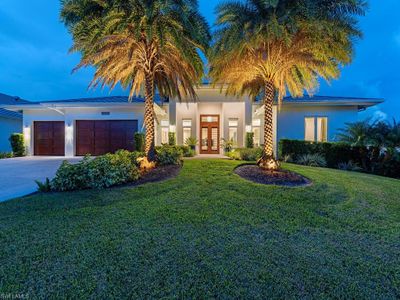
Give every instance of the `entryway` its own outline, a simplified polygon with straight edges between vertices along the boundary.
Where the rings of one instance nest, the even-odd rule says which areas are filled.
[[[201,115],[200,118],[200,154],[220,154],[220,115]]]

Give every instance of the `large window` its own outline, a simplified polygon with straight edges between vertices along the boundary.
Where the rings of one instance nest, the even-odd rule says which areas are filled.
[[[237,145],[238,139],[238,119],[230,119],[228,120],[229,130],[229,135],[228,137],[231,142],[232,140],[234,144]]]
[[[164,144],[168,144],[169,140],[169,136],[168,138],[169,132],[169,127],[162,127],[161,130],[161,143]]]
[[[306,117],[305,120],[305,140],[315,142],[315,141],[320,142],[324,142],[328,141],[328,118],[326,117]]]
[[[305,120],[305,140],[308,141],[315,141],[315,118],[313,117],[306,117]]]
[[[188,138],[192,136],[192,120],[190,119],[186,119],[182,121],[183,133],[182,135],[183,139],[183,144],[185,144]]]
[[[259,147],[261,143],[261,120],[259,119],[254,119],[252,123],[253,126],[252,131],[254,135],[253,138],[254,146]]]
[[[320,142],[327,142],[328,139],[327,134],[328,124],[327,126],[328,120],[328,118],[326,117],[321,117],[317,118],[317,141]]]

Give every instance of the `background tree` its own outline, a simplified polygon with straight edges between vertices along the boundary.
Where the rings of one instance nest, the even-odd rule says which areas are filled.
[[[229,1],[217,6],[217,30],[215,34],[214,47],[210,54],[211,69],[210,74],[215,83],[223,83],[227,85],[226,94],[237,95],[247,94],[255,98],[261,93],[265,110],[264,141],[263,155],[259,162],[260,166],[267,169],[278,169],[280,164],[274,159],[273,146],[273,132],[272,121],[274,100],[282,101],[288,90],[293,97],[301,97],[306,90],[310,95],[318,88],[318,76],[328,81],[340,75],[340,66],[350,63],[353,53],[353,41],[355,37],[360,37],[361,33],[356,26],[357,22],[355,16],[363,14],[366,6],[365,1],[353,0],[306,0],[300,1],[278,0],[249,0],[245,1]]]
[[[146,129],[145,148],[147,159],[153,162],[155,156],[154,147],[154,98],[156,90],[161,97],[196,98],[194,87],[201,82],[203,75],[203,64],[199,52],[206,52],[210,38],[209,27],[203,17],[198,13],[198,4],[196,0],[89,0],[62,0],[61,18],[71,32],[74,42],[72,50],[82,53],[82,59],[77,68],[92,66],[96,69],[93,81],[89,83],[91,87],[102,86],[109,86],[112,90],[118,84],[130,91],[130,100],[133,96],[143,92],[145,97],[145,125]]]

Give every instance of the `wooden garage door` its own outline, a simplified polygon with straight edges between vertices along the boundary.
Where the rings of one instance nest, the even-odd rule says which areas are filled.
[[[41,156],[65,156],[65,122],[55,122],[39,121],[34,123],[34,155]]]
[[[102,121],[89,120],[85,121],[76,121],[76,155],[81,156],[88,154],[96,156],[114,152],[122,149],[132,151],[134,150],[134,133],[138,131],[138,122],[135,120],[118,120]]]

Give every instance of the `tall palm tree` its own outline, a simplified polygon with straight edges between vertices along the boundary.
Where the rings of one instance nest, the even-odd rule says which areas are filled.
[[[236,1],[232,0],[217,6],[217,12],[218,16],[216,24],[218,28],[215,34],[214,46],[210,55],[211,70],[210,75],[215,83],[224,83],[227,87],[226,94],[239,95],[247,94],[255,98],[262,93],[265,111],[264,144],[263,155],[259,162],[260,166],[267,169],[278,169],[280,164],[274,159],[273,146],[273,130],[272,126],[273,106],[275,100],[281,101],[288,90],[293,97],[302,96],[305,90],[311,95],[318,86],[318,76],[328,81],[339,76],[341,65],[350,63],[353,52],[353,38],[361,35],[356,26],[355,15],[362,14],[365,8],[365,3],[360,0],[300,0],[296,1],[282,0],[269,1],[265,0],[256,0]]]
[[[79,51],[82,55],[82,59],[77,68],[92,66],[96,69],[91,87],[102,86],[109,86],[112,90],[118,84],[130,90],[130,98],[144,91],[145,101],[145,116],[144,121],[146,129],[145,148],[147,159],[153,162],[155,155],[154,146],[154,98],[156,90],[163,97],[196,98],[194,87],[200,83],[203,76],[203,64],[199,51],[205,52],[211,39],[208,26],[204,18],[199,14],[197,0],[66,0],[62,0],[61,18],[69,29],[74,39],[73,51]]]

